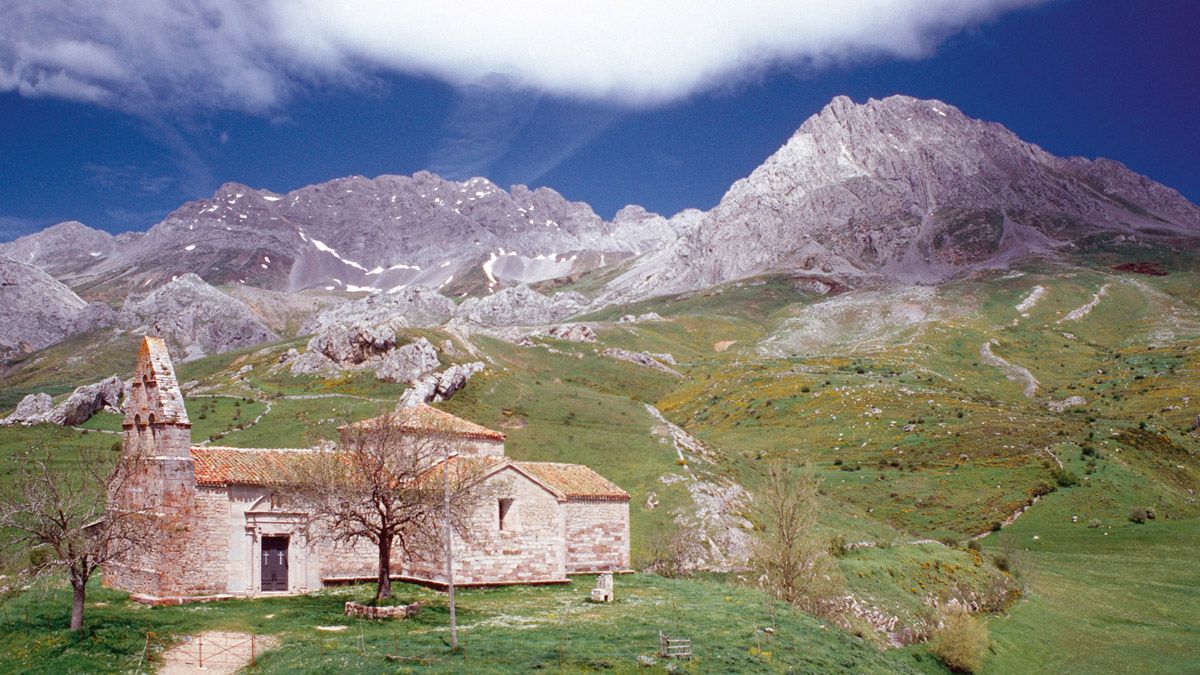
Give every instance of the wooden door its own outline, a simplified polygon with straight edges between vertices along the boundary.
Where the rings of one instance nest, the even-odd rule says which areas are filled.
[[[288,544],[288,536],[263,536],[261,550],[262,559],[261,576],[261,591],[288,591],[288,562],[287,558]]]

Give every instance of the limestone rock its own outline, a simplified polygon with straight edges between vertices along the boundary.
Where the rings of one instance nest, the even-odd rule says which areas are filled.
[[[124,381],[116,375],[96,383],[79,387],[62,403],[46,414],[46,422],[67,426],[83,424],[95,413],[107,408],[114,412],[119,411],[120,402],[124,388]]]
[[[321,312],[305,323],[300,330],[300,334],[315,334],[334,326],[359,325],[386,325],[396,329],[411,327],[434,327],[442,324],[453,315],[455,308],[453,301],[429,287],[414,286],[405,288],[395,293],[375,294],[356,301],[346,302]]]
[[[88,304],[67,287],[36,267],[0,256],[0,359],[18,353],[34,351],[55,343],[76,332],[82,323],[86,326],[90,325]]]
[[[435,369],[440,365],[437,350],[426,338],[420,337],[416,341],[393,350],[386,355],[376,370],[376,376],[382,380],[392,382],[406,382],[417,379]]]
[[[43,422],[46,414],[54,407],[51,396],[43,392],[27,395],[22,399],[12,414],[0,421],[0,425],[13,425],[18,424],[29,425]]]
[[[584,324],[574,323],[570,324],[564,324],[552,327],[547,331],[547,335],[554,338],[575,342],[580,342],[593,343],[597,341],[597,337],[594,331],[588,326]]]
[[[485,368],[485,364],[481,362],[473,362],[465,364],[455,364],[438,373],[430,373],[419,379],[412,382],[411,388],[404,393],[398,407],[410,407],[425,403],[435,403],[450,399],[453,395],[465,387],[472,376]]]
[[[646,352],[635,352],[619,348],[608,348],[603,351],[603,355],[637,364],[643,366],[651,368],[671,375],[678,378],[683,378],[682,374],[661,362],[656,356],[660,357],[665,356],[669,357],[671,355],[652,355]]]
[[[279,338],[253,312],[248,305],[231,297],[203,281],[200,277],[189,272],[143,296],[132,296],[125,301],[119,316],[121,323],[130,329],[159,334],[174,341],[184,352],[189,359],[255,345]]]
[[[517,286],[504,289],[492,295],[481,298],[469,298],[458,307],[456,316],[484,326],[506,326],[546,324],[560,321],[583,310],[587,304],[587,299],[578,293],[568,292],[547,296],[540,294],[526,286]]]
[[[113,412],[120,412],[120,405],[125,389],[125,382],[116,375],[96,383],[79,387],[64,401],[57,406],[53,406],[51,397],[44,393],[32,394],[25,397],[12,415],[0,421],[0,425],[22,424],[26,425],[48,423],[66,426],[74,426],[84,423],[93,415],[103,409],[108,409]]]
[[[382,357],[393,349],[396,343],[395,332],[390,326],[357,324],[346,326],[330,326],[311,338],[306,353],[316,352],[322,354],[335,364],[342,367],[359,365]]]
[[[1167,241],[1200,238],[1200,209],[1177,192],[1138,175],[1115,161],[1055,157],[997,124],[972,119],[945,102],[894,96],[857,105],[842,95],[801,125],[787,143],[745,178],[734,183],[716,207],[702,215],[699,224],[660,250],[643,256],[610,284],[601,299],[606,302],[688,291],[766,273],[807,273],[860,282],[936,283],[980,269],[1003,266],[1028,255],[1050,255],[1098,235]]]

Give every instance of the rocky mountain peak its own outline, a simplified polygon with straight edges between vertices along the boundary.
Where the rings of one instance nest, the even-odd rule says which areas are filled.
[[[945,102],[894,96],[857,105],[840,96],[800,126],[787,143],[744,179],[737,181],[695,229],[663,253],[643,260],[611,284],[612,297],[634,297],[692,289],[766,272],[792,272],[857,280],[934,283],[986,266],[1003,266],[1026,254],[1053,254],[1097,233],[1145,238],[1200,237],[1200,210],[1177,193],[1112,162],[1057,158],[997,124],[972,119]]]

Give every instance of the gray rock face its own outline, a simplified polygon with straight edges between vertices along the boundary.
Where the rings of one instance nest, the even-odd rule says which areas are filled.
[[[106,408],[119,413],[120,403],[124,388],[124,381],[115,375],[97,383],[77,388],[65,401],[57,406],[46,415],[46,422],[67,426],[72,426],[84,423],[95,413]]]
[[[45,415],[54,407],[51,396],[43,392],[26,395],[20,402],[13,413],[0,421],[0,426],[19,424],[27,425],[39,423],[44,420]]]
[[[37,267],[0,257],[0,358],[45,347],[61,340],[83,327],[91,327],[93,310],[71,290]]]
[[[207,354],[220,353],[277,339],[277,335],[265,326],[246,304],[223,293],[193,274],[186,274],[143,296],[132,296],[126,300],[119,314],[119,322],[132,329],[160,334],[175,341],[184,350],[186,359],[198,358]]]
[[[371,295],[360,300],[346,302],[321,312],[305,323],[301,329],[301,334],[314,334],[331,327],[351,325],[386,325],[396,329],[411,327],[431,327],[440,325],[454,315],[455,307],[454,302],[439,293],[435,289],[423,286],[414,286],[392,293]]]
[[[558,322],[583,310],[587,304],[587,299],[578,293],[568,292],[547,296],[540,294],[526,286],[517,286],[504,289],[487,297],[466,299],[457,309],[456,316],[474,323],[489,326],[535,325]]]
[[[410,176],[351,177],[305,187],[283,195],[231,183],[221,186],[211,198],[185,204],[137,240],[130,242],[89,270],[91,276],[133,289],[149,278],[157,282],[192,271],[214,284],[239,283],[275,290],[293,291],[308,288],[391,290],[416,285],[440,287],[472,276],[495,287],[503,283],[528,283],[575,273],[622,260],[662,243],[661,237],[673,237],[672,225],[655,221],[651,226],[630,218],[607,224],[586,204],[568,201],[552,189],[515,186],[507,192],[482,177],[455,183],[425,171]]]
[[[96,383],[79,387],[62,403],[53,407],[51,397],[44,393],[32,394],[25,397],[12,415],[0,421],[0,425],[10,425],[17,424],[28,425],[46,423],[68,426],[81,425],[97,412],[107,408],[114,412],[120,412],[120,402],[124,392],[125,383],[116,375]]]
[[[1060,159],[1018,138],[1000,125],[970,119],[948,104],[895,96],[858,105],[841,96],[803,124],[787,143],[746,178],[734,184],[717,207],[705,214],[697,227],[661,253],[643,258],[610,285],[609,300],[689,290],[762,273],[782,271],[881,281],[937,282],[974,269],[1003,265],[1030,253],[1052,253],[1097,233],[1159,239],[1200,237],[1200,209],[1176,193],[1109,160]]]
[[[343,367],[358,365],[381,358],[395,348],[396,343],[395,332],[387,325],[367,326],[359,324],[348,326],[331,326],[310,339],[307,351],[321,354],[336,364]]]
[[[106,232],[91,228],[75,220],[54,225],[41,231],[0,245],[0,255],[37,267],[60,279],[71,277],[96,266],[108,258],[115,252],[118,238]],[[131,238],[125,235],[125,241]]]
[[[437,349],[427,340],[422,337],[409,344],[399,347],[386,355],[376,371],[376,375],[379,379],[392,382],[406,382],[417,379],[440,366]]]
[[[450,399],[453,395],[465,387],[472,376],[485,369],[485,364],[481,362],[474,362],[463,364],[456,364],[451,366],[439,373],[431,373],[411,383],[411,388],[404,393],[398,405],[399,408],[416,406],[422,403],[435,403]]]

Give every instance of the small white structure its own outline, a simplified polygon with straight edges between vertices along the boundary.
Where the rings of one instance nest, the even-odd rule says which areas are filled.
[[[597,578],[597,585],[591,592],[591,600],[594,602],[612,602],[614,599],[613,576],[611,572],[607,572],[600,574]]]

